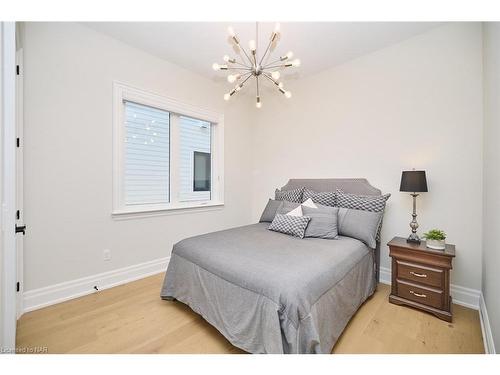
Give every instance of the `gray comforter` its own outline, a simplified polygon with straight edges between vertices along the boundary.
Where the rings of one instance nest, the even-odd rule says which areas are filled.
[[[373,251],[361,242],[352,238],[342,237],[338,240],[330,240],[311,238],[301,239],[267,230],[269,223],[260,223],[184,239],[174,246],[161,294],[162,299],[176,299],[188,305],[222,333],[233,345],[252,353],[329,353],[351,317],[362,303],[373,293],[375,286]]]

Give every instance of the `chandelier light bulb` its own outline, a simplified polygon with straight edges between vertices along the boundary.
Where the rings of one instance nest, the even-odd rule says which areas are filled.
[[[274,31],[275,33],[279,33],[280,31],[280,23],[276,23],[275,26]]]
[[[249,43],[249,47],[251,51],[256,51],[256,41],[254,40],[250,40]]]
[[[230,95],[231,94],[227,93],[225,94],[224,95],[224,100],[227,101],[230,99]]]
[[[291,98],[292,94],[290,91],[286,91],[284,95],[285,95],[286,98]]]
[[[294,67],[298,67],[302,64],[301,63],[300,59],[296,59],[292,62],[292,66]]]
[[[230,58],[228,55],[224,55],[223,58],[223,59],[225,62],[229,62]]]
[[[227,78],[227,79],[229,83],[233,83],[241,77],[240,73],[235,75],[229,75]]]
[[[271,74],[272,78],[276,80],[278,80],[280,77],[280,72],[278,71],[273,71]]]
[[[291,59],[293,57],[293,53],[292,51],[288,51],[286,55],[287,59]]]
[[[261,108],[262,107],[262,103],[261,102],[257,102],[256,104],[256,108]]]
[[[284,86],[283,82],[279,82],[278,87],[282,89]]]
[[[214,63],[212,66],[213,70],[216,71],[220,69],[220,67],[218,63]]]
[[[227,28],[227,30],[228,34],[232,37],[235,37],[235,33],[233,28],[231,26]]]

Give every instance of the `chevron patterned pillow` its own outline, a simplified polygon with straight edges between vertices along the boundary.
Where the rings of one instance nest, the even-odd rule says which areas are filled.
[[[378,196],[358,195],[354,194],[346,193],[341,190],[337,189],[336,194],[337,206],[345,208],[362,210],[366,211],[375,212],[379,212],[385,209],[386,202],[391,195],[390,193],[383,195]]]
[[[275,190],[275,200],[284,201],[286,201],[298,203],[302,203],[302,196],[304,188],[297,188],[299,189],[288,190],[286,191],[282,191],[278,189]]]
[[[318,192],[305,188],[302,195],[302,202],[304,202],[308,200],[308,199],[312,199],[313,202],[316,203],[326,206],[336,206],[336,192]]]
[[[277,214],[276,215],[270,226],[268,228],[269,230],[278,232],[290,235],[301,238],[304,238],[306,228],[311,218],[307,216],[296,216]]]

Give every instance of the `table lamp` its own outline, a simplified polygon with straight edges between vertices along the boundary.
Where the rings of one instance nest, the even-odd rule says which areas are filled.
[[[412,220],[409,225],[410,225],[412,232],[407,239],[407,242],[418,243],[419,245],[421,241],[417,233],[418,224],[416,218],[417,217],[416,210],[416,198],[420,192],[428,192],[426,177],[425,171],[419,171],[413,170],[411,171],[403,171],[401,176],[400,191],[403,192],[412,192],[411,196],[413,197],[413,209]]]

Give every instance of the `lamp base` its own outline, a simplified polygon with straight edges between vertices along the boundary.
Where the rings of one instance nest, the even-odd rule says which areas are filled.
[[[413,243],[420,244],[421,242],[420,238],[419,237],[416,233],[411,233],[407,239],[408,244],[409,243]]]

